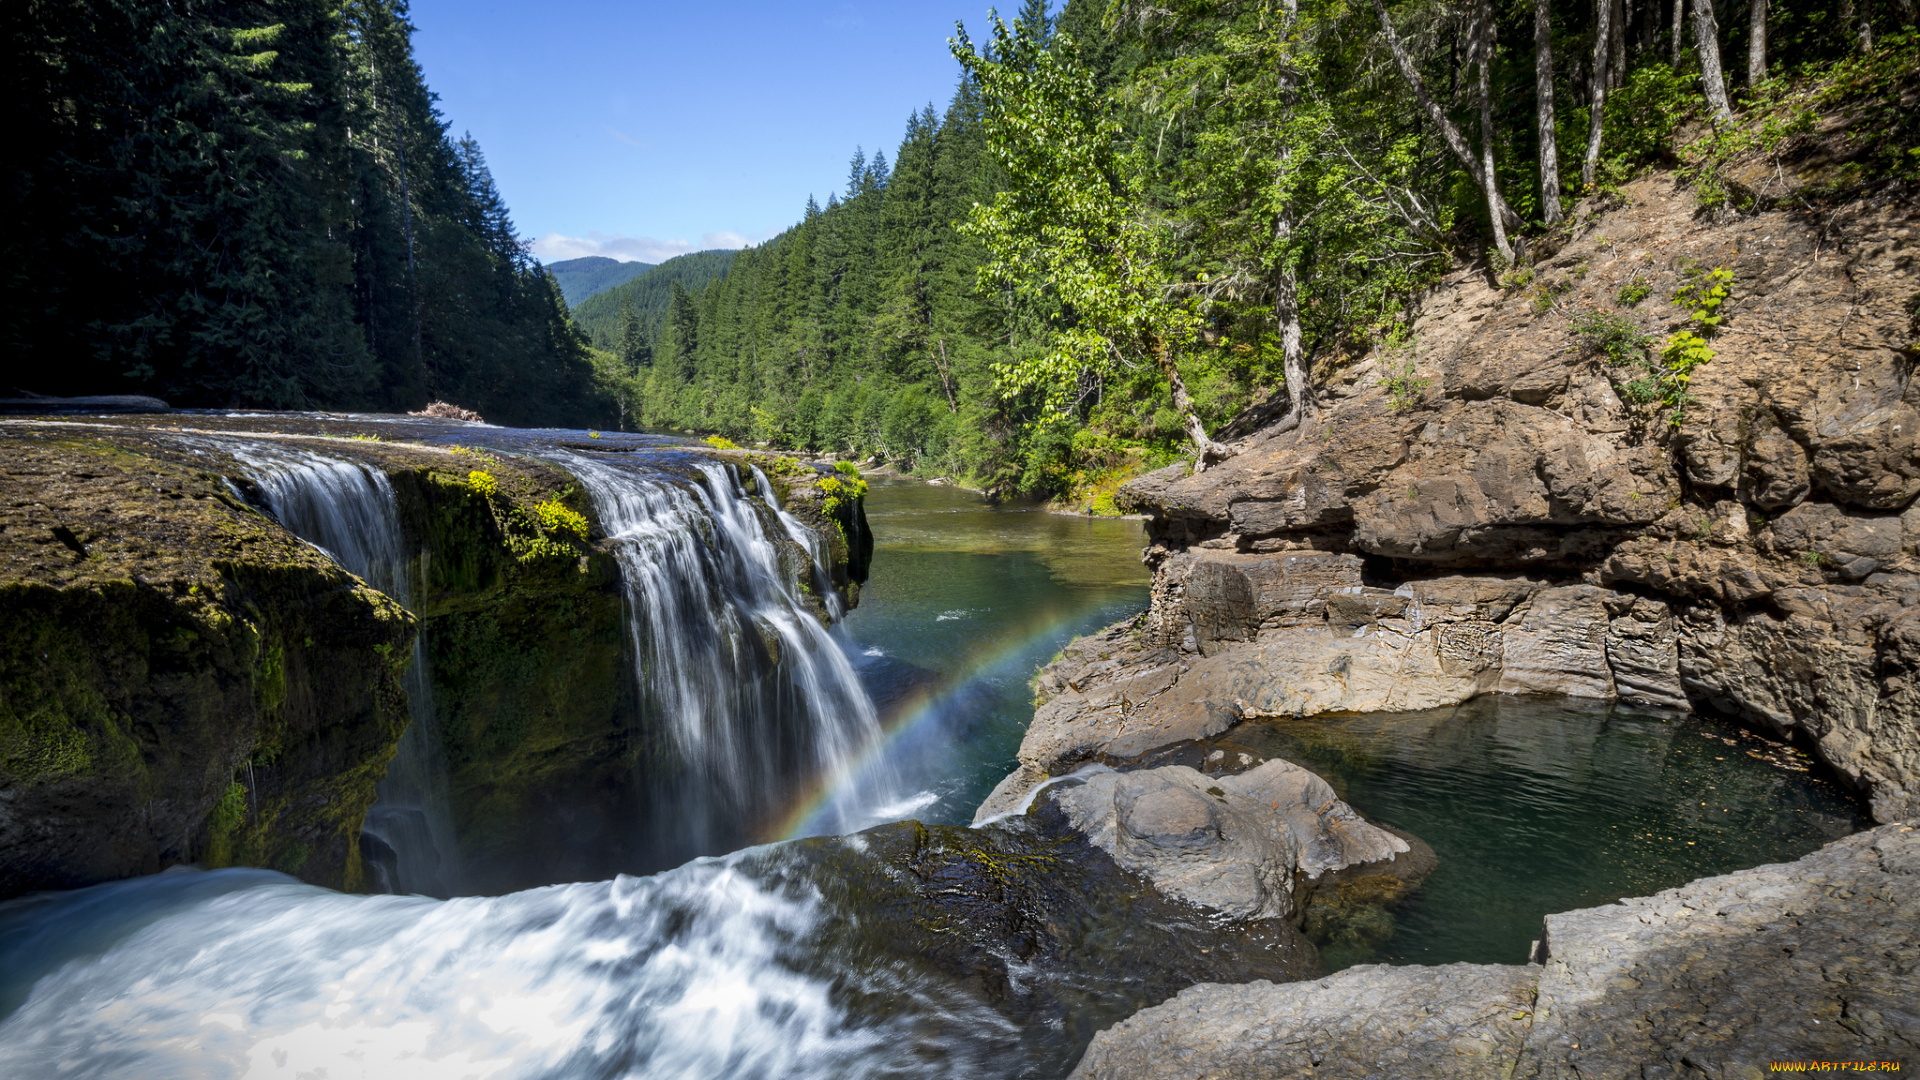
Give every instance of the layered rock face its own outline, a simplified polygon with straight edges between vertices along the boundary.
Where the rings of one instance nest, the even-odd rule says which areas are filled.
[[[1630,186],[1616,203],[1583,205],[1572,233],[1522,287],[1494,288],[1480,271],[1455,274],[1427,302],[1407,348],[1333,366],[1313,415],[1295,430],[1255,432],[1235,457],[1196,475],[1179,466],[1132,481],[1121,502],[1150,516],[1153,605],[1145,617],[1076,643],[1039,678],[1040,706],[1013,773],[982,810],[993,814],[1078,760],[1123,760],[1159,745],[1213,735],[1244,718],[1442,706],[1484,693],[1560,693],[1661,707],[1718,709],[1779,737],[1798,736],[1868,797],[1880,822],[1920,813],[1920,509],[1920,387],[1910,379],[1916,356],[1914,206],[1883,198],[1810,213],[1777,211],[1716,223],[1700,216],[1691,193],[1658,176]],[[1653,341],[1622,356],[1657,364],[1660,340],[1694,324],[1671,295],[1716,267],[1733,273],[1711,362],[1695,369],[1677,421],[1671,403],[1646,402],[1645,366],[1613,361],[1573,329],[1580,314],[1609,312]]]
[[[0,747],[0,898],[35,889],[66,888],[151,872],[177,862],[247,860],[332,886],[358,884],[357,835],[408,716],[397,674],[415,633],[415,618],[236,497],[219,478],[129,446],[51,437],[9,428],[0,434]]]
[[[1362,966],[1310,983],[1199,984],[1098,1034],[1072,1076],[1089,1080],[1180,1077],[1184,1080],[1262,1080],[1396,1076],[1495,1078],[1765,1076],[1772,1062],[1906,1062],[1920,1054],[1920,1014],[1912,987],[1920,958],[1920,829],[1897,823],[1842,839],[1794,863],[1769,865],[1602,907],[1549,916],[1534,965]]]

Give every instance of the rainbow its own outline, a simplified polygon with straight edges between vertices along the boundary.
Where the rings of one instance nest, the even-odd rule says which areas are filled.
[[[929,732],[932,721],[944,713],[946,706],[985,679],[1007,677],[1035,645],[1052,640],[1064,645],[1094,605],[1090,603],[1047,610],[993,637],[943,680],[897,701],[881,719],[882,735],[862,751],[849,768],[811,782],[770,830],[769,840],[791,840],[833,831],[826,811],[892,750]]]

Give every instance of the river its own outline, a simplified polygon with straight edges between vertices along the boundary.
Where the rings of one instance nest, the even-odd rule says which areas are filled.
[[[1060,1077],[1099,1027],[1198,978],[1300,977],[1315,964],[1283,941],[1225,932],[1142,893],[1072,846],[1016,822],[1010,831],[964,829],[976,804],[1010,767],[1031,710],[1031,676],[1069,638],[1142,609],[1147,593],[1139,523],[1052,515],[1033,507],[994,506],[958,488],[874,478],[867,513],[878,542],[871,578],[835,637],[876,706],[881,737],[780,824],[783,841],[692,862],[664,873],[449,900],[340,894],[264,870],[177,871],[0,904],[0,1076],[533,1078]],[[1485,699],[1453,711],[1248,726],[1219,743],[1319,769],[1359,811],[1427,839],[1442,867],[1386,924],[1317,926],[1327,968],[1369,960],[1519,962],[1544,913],[1677,885],[1697,875],[1794,857],[1860,824],[1853,804],[1782,752],[1712,723],[1576,702]],[[867,790],[866,817],[920,819],[842,839],[819,835]],[[1050,905],[1041,930],[1005,930],[1030,902]],[[1008,865],[1049,866],[1039,887],[1003,876]],[[1227,958],[1204,970],[1167,965],[1203,953]],[[1047,932],[1072,940],[1077,957],[1048,951]]]

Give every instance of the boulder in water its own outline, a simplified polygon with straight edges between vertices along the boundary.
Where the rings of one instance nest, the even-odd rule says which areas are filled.
[[[1042,796],[1060,807],[1076,829],[1126,868],[1146,876],[1164,894],[1240,919],[1284,918],[1301,911],[1296,883],[1320,884],[1382,874],[1393,880],[1384,899],[1397,899],[1431,871],[1433,859],[1425,844],[1371,824],[1340,799],[1321,777],[1291,762],[1275,759],[1237,776],[1211,776],[1181,764],[1125,773],[1099,772],[1074,783],[1054,785]]]

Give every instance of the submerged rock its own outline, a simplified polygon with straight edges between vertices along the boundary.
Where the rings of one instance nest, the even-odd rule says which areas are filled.
[[[1794,863],[1768,865],[1609,905],[1547,917],[1535,965],[1361,966],[1307,984],[1198,985],[1099,1034],[1072,1075],[1085,1080],[1192,1077],[1250,1080],[1400,1076],[1479,1078],[1542,1077],[1761,1076],[1772,1062],[1913,1061],[1920,1044],[1920,1011],[1914,993],[1914,964],[1920,957],[1920,828],[1896,823],[1839,840]]]

